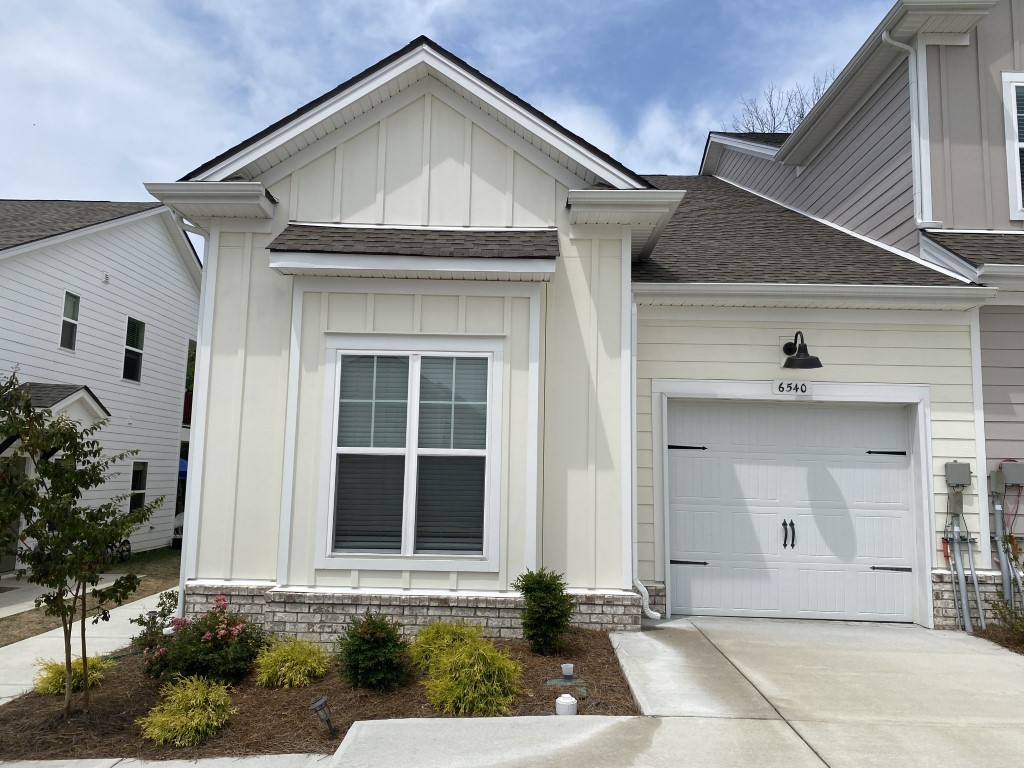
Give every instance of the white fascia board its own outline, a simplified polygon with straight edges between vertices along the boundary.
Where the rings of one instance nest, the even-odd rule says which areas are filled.
[[[0,260],[65,242],[78,238],[118,227],[163,213],[166,209],[155,207],[148,210],[103,222],[93,225],[15,246],[0,252]]]
[[[1024,265],[987,264],[978,269],[979,280],[995,287],[1013,290],[1020,290],[1024,285]]]
[[[997,289],[977,286],[897,286],[851,285],[765,284],[698,283],[633,283],[633,293],[636,304],[679,305],[713,303],[717,306],[750,306],[753,301],[765,306],[800,308],[828,307],[915,309],[947,309],[965,310],[979,306],[995,296]]]
[[[920,258],[943,270],[957,273],[965,279],[975,283],[980,282],[979,270],[968,263],[954,253],[925,235],[919,239],[920,245]]]
[[[283,251],[271,251],[269,266],[283,274],[302,274],[307,272],[328,273],[339,276],[368,272],[451,273],[487,273],[496,275],[503,274],[511,276],[535,274],[540,273],[550,275],[556,271],[556,259],[445,257],[400,256],[385,256],[366,254],[331,254]]]
[[[374,73],[369,77],[311,110],[294,121],[223,161],[198,177],[202,181],[221,180],[321,122],[329,116],[375,91],[400,75],[422,64],[435,72],[451,79],[464,89],[521,125],[527,130],[610,183],[629,189],[644,188],[636,180],[565,136],[507,97],[478,80],[437,53],[426,45],[422,45]]]
[[[149,183],[143,184],[149,193],[170,208],[180,213],[186,218],[191,218],[188,212],[189,206],[220,206],[237,210],[236,217],[272,219],[275,200],[268,194],[262,182],[216,182],[181,182]]]
[[[718,162],[721,156],[721,148],[726,147],[745,154],[773,161],[778,153],[779,147],[741,139],[734,137],[720,135],[713,133],[709,133],[707,151],[699,172],[700,175],[713,175],[717,170]]]
[[[321,228],[360,229],[377,230],[386,229],[422,231],[461,232],[498,232],[507,233],[548,232],[557,232],[558,228],[554,226],[516,227],[496,226],[472,226],[422,225],[348,223],[334,222],[310,222],[299,220],[290,220],[287,224],[297,226],[307,226]]]

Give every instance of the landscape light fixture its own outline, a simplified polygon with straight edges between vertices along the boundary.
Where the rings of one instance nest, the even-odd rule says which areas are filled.
[[[320,721],[327,725],[331,738],[336,738],[337,734],[333,726],[331,718],[331,712],[327,702],[327,696],[321,695],[312,702],[310,709],[316,713]]]
[[[809,354],[808,349],[801,331],[797,331],[792,342],[787,342],[783,345],[782,352],[788,356],[782,367],[792,369],[814,369],[823,367],[818,357]]]

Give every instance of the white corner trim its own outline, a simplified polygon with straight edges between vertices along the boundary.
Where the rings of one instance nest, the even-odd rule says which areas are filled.
[[[294,509],[294,481],[299,390],[303,293],[293,282],[292,304],[289,351],[284,449],[282,464],[282,481],[279,526],[278,553],[276,581],[277,585],[286,585],[289,573],[292,521]]]
[[[102,231],[115,228],[154,216],[158,216],[168,211],[166,207],[154,207],[154,208],[137,213],[109,220],[88,226],[25,243],[0,251],[0,261],[24,253],[66,242],[77,238],[95,234]]]
[[[912,461],[918,510],[915,516],[915,604],[913,614],[915,623],[928,627],[933,626],[931,580],[935,531],[936,527],[932,483],[930,386],[916,384],[842,383],[815,382],[813,396],[800,398],[806,402],[904,404],[914,408],[912,422],[915,426]],[[671,617],[672,585],[668,570],[670,555],[671,522],[668,503],[667,415],[669,399],[732,400],[779,402],[768,394],[770,381],[652,379],[652,412],[655,503],[655,520],[662,523],[661,540],[666,571],[665,577],[667,616]]]
[[[631,242],[629,237],[624,237],[621,244],[620,285],[620,348],[619,352],[620,380],[620,487],[621,505],[620,509],[621,529],[622,589],[631,589],[635,574],[634,541],[634,498],[633,487],[635,479],[635,409],[633,364],[633,306],[631,284]]]
[[[940,268],[912,254],[868,237],[857,232],[774,199],[757,191],[720,177],[716,177],[720,180],[742,190],[778,205],[838,231],[925,267],[932,269],[962,282],[968,282],[966,279],[952,271]]]
[[[525,526],[524,567],[535,571],[539,563],[538,547],[539,511],[540,436],[541,432],[540,413],[540,359],[541,323],[541,287],[537,285],[529,285],[529,373],[527,402],[526,517]]]
[[[983,371],[981,355],[980,310],[976,308],[970,310],[970,327],[973,405],[975,430],[976,454],[978,465],[976,469],[979,524],[979,532],[980,568],[989,570],[992,566],[992,555],[990,543],[989,499],[987,471],[987,440],[985,418],[983,388]]]
[[[935,268],[958,274],[964,279],[975,283],[979,282],[979,269],[974,267],[959,256],[929,237],[926,230],[924,236],[919,238],[920,246],[920,258],[934,266]]]
[[[200,527],[200,514],[205,458],[207,419],[211,369],[211,360],[214,301],[216,290],[220,228],[218,223],[211,226],[202,280],[195,374],[195,385],[193,407],[192,439],[190,443],[190,465],[186,480],[186,500],[183,525],[184,535],[181,574],[182,585],[196,577]]]

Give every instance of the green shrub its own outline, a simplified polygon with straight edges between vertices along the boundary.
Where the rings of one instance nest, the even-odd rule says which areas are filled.
[[[564,635],[570,629],[570,619],[576,602],[565,590],[565,581],[561,574],[541,568],[537,571],[528,571],[520,575],[513,584],[514,588],[523,594],[525,605],[522,616],[524,636],[530,644],[532,652],[546,655],[559,649]]]
[[[521,665],[488,641],[458,643],[440,653],[432,663],[431,670],[425,682],[428,700],[440,712],[453,715],[484,716],[508,714],[516,697],[521,691]]]
[[[330,656],[326,650],[311,642],[292,638],[273,641],[259,652],[255,662],[257,683],[261,686],[272,688],[287,688],[304,686],[326,674],[330,666]]]
[[[169,743],[177,747],[196,746],[219,730],[236,711],[232,706],[227,686],[198,677],[180,679],[161,688],[161,701],[145,716],[136,720],[145,738],[160,744]]]
[[[407,642],[400,637],[397,623],[367,610],[364,617],[354,617],[348,629],[338,640],[340,666],[345,677],[353,687],[366,688],[378,691],[389,691],[409,681],[411,674]]]
[[[991,602],[992,613],[997,622],[1014,635],[1024,638],[1024,611],[1013,603],[1007,600],[1000,590],[997,600]]]
[[[230,682],[239,680],[250,671],[259,652],[268,642],[261,627],[249,623],[238,614],[227,611],[227,599],[220,594],[214,601],[214,609],[193,620],[179,617],[172,619],[171,625],[175,630],[173,635],[163,636],[162,631],[148,635],[149,644],[143,649],[144,668],[148,674],[157,678],[198,676]]]
[[[65,693],[66,671],[65,662],[61,660],[51,660],[39,659],[36,664],[39,671],[34,680],[34,689],[37,693],[57,695]],[[90,656],[88,664],[89,687],[95,687],[102,682],[105,672],[116,663],[98,656]],[[81,692],[85,689],[82,658],[77,658],[72,661],[72,692]]]
[[[131,639],[131,648],[142,649],[158,646],[163,639],[163,628],[168,625],[172,616],[177,612],[177,590],[168,590],[159,595],[157,608],[154,615],[142,614],[128,621],[133,624],[139,625],[143,630]]]
[[[465,643],[477,643],[483,641],[481,626],[471,624],[436,621],[420,629],[410,647],[410,658],[415,667],[425,673],[430,671],[431,666],[440,655],[454,646]]]

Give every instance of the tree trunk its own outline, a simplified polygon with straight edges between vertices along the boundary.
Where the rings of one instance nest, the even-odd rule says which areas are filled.
[[[73,626],[73,619],[74,615],[73,610],[69,617],[66,611],[60,616],[61,620],[64,639],[65,661],[65,689],[63,715],[64,720],[70,719],[71,705],[71,698],[73,681],[72,670],[72,653],[71,638]]]
[[[83,666],[83,707],[84,711],[89,712],[90,700],[88,669],[88,659],[86,645],[87,591],[85,584],[80,584],[81,593],[80,597],[81,601],[81,625],[80,629],[81,645],[81,651]]]

